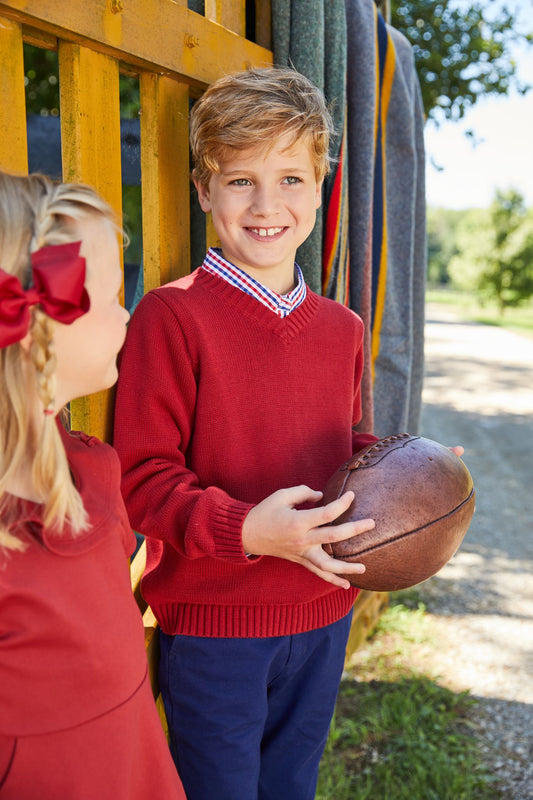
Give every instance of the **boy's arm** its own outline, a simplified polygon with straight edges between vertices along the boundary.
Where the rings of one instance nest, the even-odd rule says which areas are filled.
[[[139,304],[131,321],[121,357],[115,407],[114,444],[120,456],[123,472],[122,489],[132,527],[145,535],[164,540],[189,559],[205,556],[248,562],[242,546],[241,534],[242,522],[252,505],[234,499],[217,487],[202,488],[195,474],[186,467],[185,454],[192,435],[196,389],[193,362],[186,339],[176,317],[158,295],[150,293]]]

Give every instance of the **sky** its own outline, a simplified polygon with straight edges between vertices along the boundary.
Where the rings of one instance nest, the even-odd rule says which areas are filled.
[[[524,96],[512,91],[508,96],[485,97],[478,101],[460,122],[445,122],[438,128],[429,120],[425,128],[426,168],[426,196],[428,205],[454,209],[485,208],[492,202],[496,189],[516,189],[523,195],[528,206],[533,206],[533,90]],[[533,84],[533,52],[515,50],[514,55],[517,60],[520,78]],[[521,0],[519,7],[522,23],[533,29],[533,0]],[[474,144],[464,133],[469,130],[474,130]],[[435,168],[434,163],[438,164],[441,170]],[[493,0],[486,0],[488,6]]]

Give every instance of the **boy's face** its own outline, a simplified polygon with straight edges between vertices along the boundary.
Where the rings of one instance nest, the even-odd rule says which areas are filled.
[[[263,146],[235,152],[220,164],[221,172],[212,174],[207,187],[196,183],[200,204],[205,213],[211,210],[215,229],[220,239],[223,256],[273,291],[284,294],[294,288],[294,265],[296,250],[310,234],[315,224],[316,212],[321,203],[321,181],[317,182],[308,138],[302,138],[287,150],[288,136],[282,136],[268,152]]]

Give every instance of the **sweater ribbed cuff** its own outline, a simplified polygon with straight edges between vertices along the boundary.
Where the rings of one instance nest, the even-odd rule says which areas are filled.
[[[217,508],[214,516],[212,528],[217,558],[242,563],[247,563],[255,561],[257,557],[249,558],[243,550],[242,539],[242,526],[246,516],[253,505],[239,502],[235,502],[231,504],[222,505]]]

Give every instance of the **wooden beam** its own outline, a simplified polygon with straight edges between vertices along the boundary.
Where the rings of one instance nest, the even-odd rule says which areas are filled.
[[[85,45],[139,68],[168,74],[199,87],[207,85],[222,75],[254,66],[267,66],[272,64],[272,53],[217,23],[171,0],[91,0],[91,12],[87,14],[87,6],[83,3],[66,3],[62,0],[8,0],[0,4],[0,14],[64,40]]]
[[[188,130],[189,96],[188,86],[164,76],[142,73],[140,80],[141,106],[141,163],[142,185],[144,270],[144,292],[190,272],[190,195]]]
[[[0,18],[0,165],[4,170],[23,174],[28,172],[28,163],[23,54],[23,41],[20,23],[9,19]]]
[[[122,216],[122,191],[119,91],[119,73],[117,60],[80,45],[59,41],[59,64],[63,179],[68,182],[81,181],[94,187],[112,206],[120,222]],[[101,392],[75,401],[71,404],[72,428],[83,430],[105,440],[109,440],[111,429],[111,392]]]

